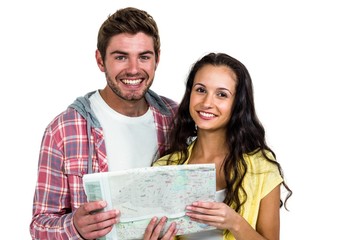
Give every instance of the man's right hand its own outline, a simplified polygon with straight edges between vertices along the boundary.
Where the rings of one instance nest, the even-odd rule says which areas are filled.
[[[95,201],[93,202],[86,203],[82,205],[75,211],[74,216],[74,223],[75,227],[80,235],[85,239],[96,239],[104,236],[111,231],[113,226],[119,221],[120,213],[118,210],[103,211],[107,204],[105,201]]]
[[[74,216],[74,224],[79,234],[85,239],[96,239],[104,236],[109,233],[114,225],[119,222],[120,212],[116,210],[103,211],[107,204],[105,201],[94,201],[82,205],[75,211]],[[163,217],[159,220],[155,217],[151,219],[151,220],[145,231],[144,236],[144,240],[169,240],[173,239],[176,235],[177,230],[175,223],[171,223],[169,227],[166,231],[164,235],[160,237],[162,231],[165,226],[167,219],[166,217]]]

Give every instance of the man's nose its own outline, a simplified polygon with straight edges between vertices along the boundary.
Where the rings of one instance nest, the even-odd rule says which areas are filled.
[[[131,74],[135,74],[138,73],[139,65],[138,60],[136,59],[129,59],[127,68],[127,72]]]

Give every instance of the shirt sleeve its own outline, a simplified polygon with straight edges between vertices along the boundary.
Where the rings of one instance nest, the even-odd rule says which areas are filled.
[[[40,150],[38,170],[38,177],[34,195],[32,220],[30,226],[30,231],[32,239],[82,239],[73,224],[73,212],[74,210],[71,203],[67,176],[64,174],[63,167],[63,154],[60,145],[50,128],[47,128],[44,134]]]
[[[277,186],[283,182],[283,180],[276,165],[272,163],[265,161],[263,162],[266,163],[267,167],[266,173],[263,174],[264,178],[262,182],[263,184],[262,183],[261,199],[265,197],[268,194]]]

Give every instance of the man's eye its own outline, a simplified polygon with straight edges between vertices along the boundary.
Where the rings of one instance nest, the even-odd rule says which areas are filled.
[[[123,60],[127,57],[123,56],[116,56],[115,59],[119,60]]]
[[[140,59],[145,60],[147,60],[151,58],[148,56],[141,56]]]

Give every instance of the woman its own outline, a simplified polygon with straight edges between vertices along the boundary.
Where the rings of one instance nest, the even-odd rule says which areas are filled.
[[[209,53],[194,64],[189,74],[186,85],[186,90],[178,111],[170,137],[171,145],[167,155],[158,160],[154,165],[215,163],[216,169],[216,202],[195,202],[187,208],[187,215],[193,220],[216,227],[215,230],[180,236],[181,239],[213,240],[218,239],[279,239],[280,231],[280,208],[283,204],[280,192],[282,184],[288,191],[285,201],[293,194],[284,181],[280,164],[276,160],[275,154],[266,143],[265,136],[265,131],[256,114],[252,86],[252,81],[246,67],[236,59],[224,53]]]

